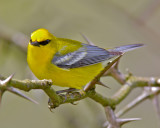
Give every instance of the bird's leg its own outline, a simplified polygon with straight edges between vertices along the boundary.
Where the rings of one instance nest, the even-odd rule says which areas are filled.
[[[70,89],[56,91],[57,94],[62,96],[62,94],[65,98],[64,103],[66,101],[68,96],[72,97],[72,92],[78,91],[78,89],[72,88],[68,88]],[[74,102],[70,102],[72,103],[71,104],[76,105],[78,104]],[[67,93],[65,95],[61,93]]]

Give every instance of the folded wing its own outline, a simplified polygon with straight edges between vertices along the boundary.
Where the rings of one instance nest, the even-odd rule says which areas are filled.
[[[100,48],[99,47],[86,44],[82,44],[82,47],[75,51],[70,53],[64,54],[66,55],[61,55],[60,53],[56,53],[53,59],[52,58],[52,63],[56,65],[61,68],[65,68],[69,69],[71,68],[75,68],[91,65],[99,63],[109,59],[115,56],[117,56],[122,54],[122,52],[116,51],[108,51],[104,49]]]

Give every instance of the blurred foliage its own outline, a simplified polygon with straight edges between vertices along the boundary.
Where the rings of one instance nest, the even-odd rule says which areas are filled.
[[[159,70],[160,58],[159,60],[160,52],[160,28],[160,8],[159,10],[160,4],[159,0],[120,0],[122,1],[114,0],[51,0],[16,0],[12,1],[6,0],[0,0],[0,37],[3,33],[2,28],[14,30],[21,32],[29,36],[31,32],[38,28],[44,27],[54,34],[59,37],[70,38],[84,42],[83,38],[81,37],[80,32],[86,35],[97,45],[101,47],[111,47],[134,43],[142,43],[146,44],[146,47],[128,53],[121,59],[120,68],[124,73],[127,66],[133,74],[141,76],[159,76],[160,72]],[[0,111],[0,127],[5,128],[29,128],[27,127],[49,128],[54,127],[59,128],[63,127],[68,128],[100,128],[105,120],[106,120],[103,108],[92,101],[87,99],[79,102],[78,105],[74,106],[69,104],[61,106],[52,113],[47,109],[47,103],[48,97],[38,90],[33,92],[28,93],[41,104],[35,106],[34,104],[8,93],[5,94]],[[22,79],[28,78],[33,79],[26,62],[26,54],[11,42],[0,38],[0,69],[0,74],[7,76],[15,72],[15,78]],[[123,127],[158,128],[160,125],[156,116],[155,112],[152,107],[151,101],[147,101],[135,108],[124,116],[131,117],[140,117],[144,120],[131,123]],[[109,96],[119,88],[119,86],[112,78],[102,79],[112,89],[105,89],[102,87],[98,87],[97,90],[105,95]],[[129,98],[122,103],[119,108],[139,94],[139,88],[130,94]],[[54,87],[58,89],[63,89],[58,87]]]

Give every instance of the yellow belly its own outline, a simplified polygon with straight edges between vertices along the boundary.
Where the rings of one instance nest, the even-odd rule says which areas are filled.
[[[70,69],[68,70],[58,68],[55,66],[53,64],[50,72],[49,70],[48,79],[50,75],[51,76],[50,79],[52,79],[54,84],[61,86],[70,87],[80,89],[93,79],[102,69],[102,68],[101,64],[97,64],[95,65],[87,66],[83,67]]]
[[[47,53],[43,52],[42,49],[39,48],[32,50],[33,47],[31,45],[28,50],[27,60],[30,68],[35,75],[38,79],[50,79],[52,80],[54,85],[65,87],[69,87],[73,88],[80,89],[92,80],[103,68],[102,64],[101,63],[87,66],[83,67],[76,68],[70,69],[63,69],[56,66],[51,63],[52,57],[54,56],[48,56]],[[52,55],[54,54],[53,52]],[[51,53],[50,51],[49,53]]]
[[[102,65],[101,64],[97,64],[83,67],[70,69],[62,69],[50,63],[50,64],[44,66],[36,66],[36,68],[31,64],[29,64],[32,71],[38,79],[50,79],[52,80],[54,85],[65,87],[69,87],[73,88],[80,89],[93,79],[102,69]]]

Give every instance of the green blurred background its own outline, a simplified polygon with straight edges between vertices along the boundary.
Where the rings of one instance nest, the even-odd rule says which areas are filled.
[[[39,28],[47,28],[52,33],[58,37],[69,38],[85,42],[80,33],[84,34],[92,40],[97,45],[104,48],[107,47],[111,47],[135,43],[142,43],[147,46],[125,54],[121,60],[120,66],[121,72],[126,72],[127,67],[134,75],[143,76],[160,76],[160,41],[160,0],[82,0],[0,0],[0,74],[6,76],[15,73],[14,78],[21,79],[37,79],[31,74],[26,61],[26,53],[12,42],[19,39],[24,34],[29,37],[31,32]],[[36,128],[34,127],[43,128],[89,128],[101,128],[106,119],[103,108],[100,105],[89,99],[81,100],[77,105],[65,104],[57,108],[51,113],[47,107],[48,98],[41,90],[34,90],[26,94],[39,102],[39,106],[34,104],[7,92],[4,95],[0,110],[0,128]],[[152,100],[147,100],[123,116],[124,117],[139,117],[143,119],[140,121],[133,122],[124,126],[124,128],[159,128],[160,124],[153,106],[152,104]],[[98,87],[97,90],[104,95],[111,96],[114,92],[120,88],[120,86],[116,81],[111,78],[106,78],[102,80],[112,89],[107,89],[102,87]],[[141,93],[142,89],[136,89],[117,107],[117,111]],[[19,44],[26,48],[26,42]],[[64,89],[55,86],[54,89]]]

